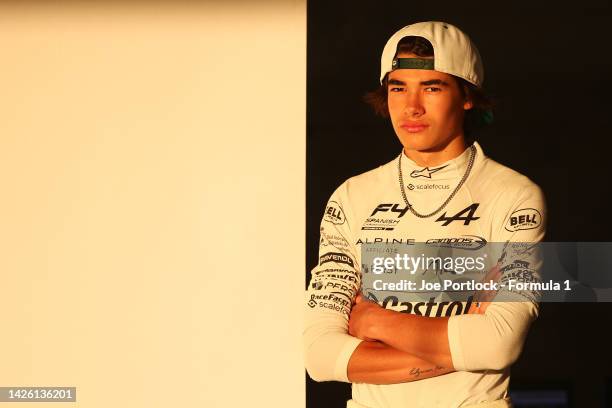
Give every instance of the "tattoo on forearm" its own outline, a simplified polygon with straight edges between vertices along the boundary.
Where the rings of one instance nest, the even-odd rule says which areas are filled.
[[[411,368],[409,374],[417,378],[421,376],[423,374],[429,373],[433,371],[438,371],[444,369],[444,367],[438,366],[433,367],[435,368],[431,368],[424,370],[418,367],[415,367]]]

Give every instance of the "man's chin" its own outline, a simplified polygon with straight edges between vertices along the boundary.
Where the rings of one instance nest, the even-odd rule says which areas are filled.
[[[428,138],[416,136],[409,136],[401,139],[402,144],[406,150],[409,150],[423,152],[433,152],[442,150],[445,147]]]
[[[453,138],[445,140],[435,139],[432,136],[425,133],[411,133],[405,132],[400,139],[404,149],[421,152],[438,152],[443,150],[452,142]]]

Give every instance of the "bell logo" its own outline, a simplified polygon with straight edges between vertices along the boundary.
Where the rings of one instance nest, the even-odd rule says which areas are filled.
[[[523,215],[512,217],[510,219],[511,226],[514,226],[520,224],[532,224],[532,225],[537,223],[535,214],[525,214],[527,215]]]
[[[537,228],[541,225],[541,216],[540,212],[536,209],[530,208],[520,209],[512,213],[508,219],[505,228],[507,231],[514,232],[521,230],[525,230]]]
[[[333,224],[339,225],[345,223],[345,216],[343,211],[341,207],[338,203],[334,201],[330,201],[327,206],[325,212],[324,216],[324,220]]]

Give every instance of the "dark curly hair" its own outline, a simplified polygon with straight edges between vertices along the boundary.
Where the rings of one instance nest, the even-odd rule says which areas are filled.
[[[457,82],[462,95],[472,101],[473,107],[467,111],[464,119],[463,128],[466,137],[471,138],[474,131],[491,122],[493,103],[492,99],[485,94],[482,89],[467,81],[460,77],[452,76]],[[411,53],[421,57],[434,57],[434,49],[430,42],[424,38],[415,36],[409,36],[401,39],[398,44],[396,54],[405,53]],[[375,90],[367,93],[363,97],[364,101],[370,105],[378,115],[387,118],[389,114],[387,102],[388,95],[387,91],[388,87],[388,74],[383,78],[382,85]]]

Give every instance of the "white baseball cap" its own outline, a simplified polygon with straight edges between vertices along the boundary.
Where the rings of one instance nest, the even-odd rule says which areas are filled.
[[[484,70],[480,54],[475,46],[466,34],[453,25],[443,22],[431,21],[411,24],[404,27],[391,36],[384,48],[381,59],[381,72],[380,79],[381,85],[385,75],[395,69],[409,67],[398,65],[394,59],[399,41],[404,37],[415,36],[424,38],[432,44],[434,51],[433,70],[460,77],[481,88],[484,78]],[[411,66],[411,68],[426,69],[432,69],[425,66]]]

